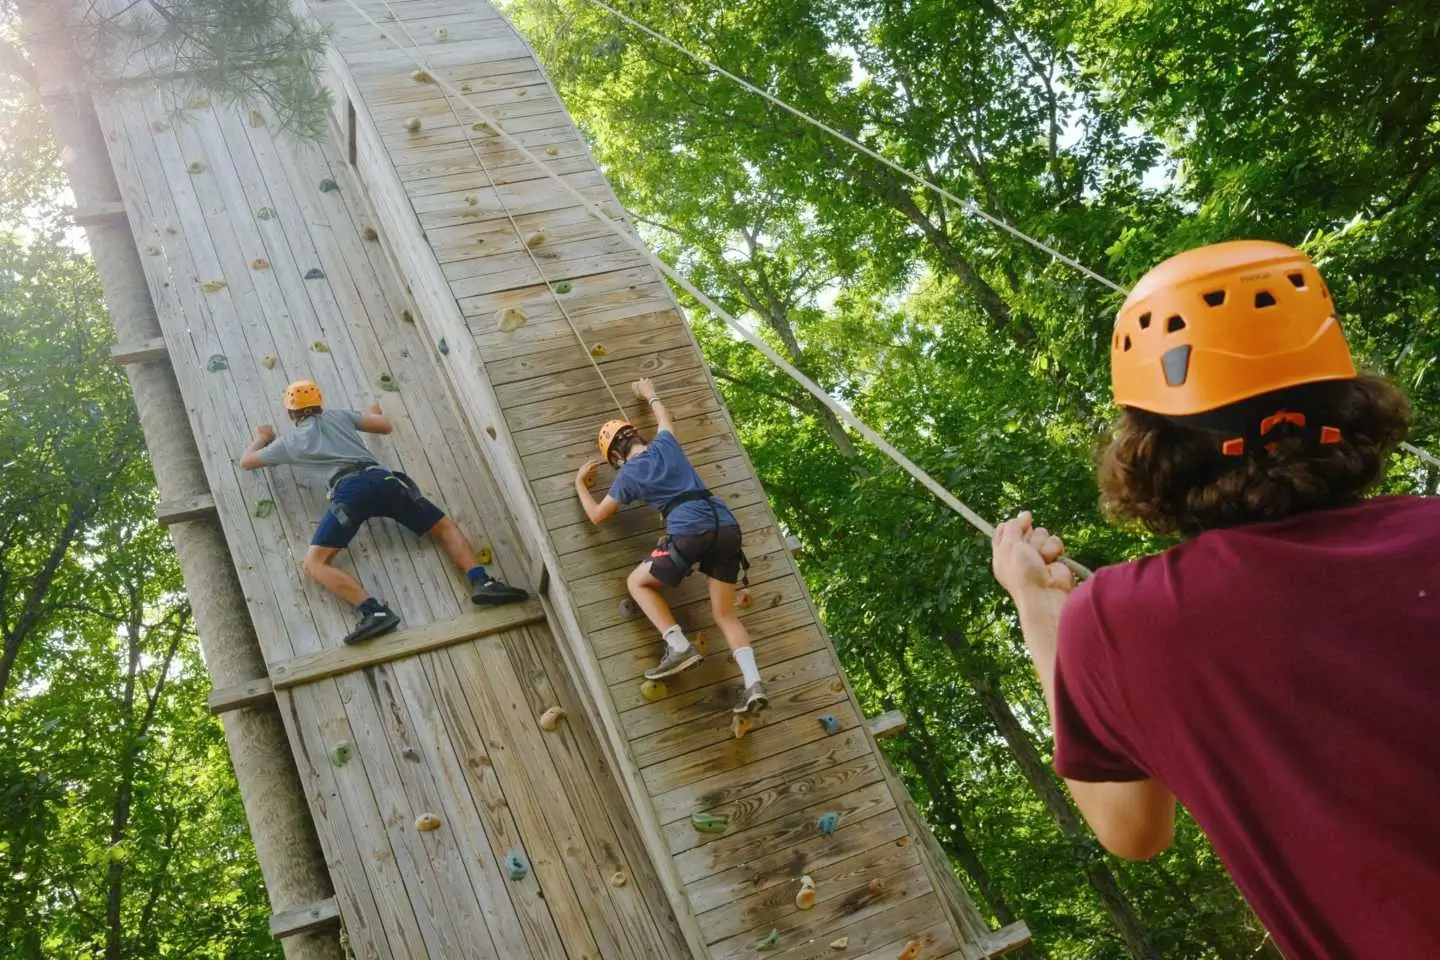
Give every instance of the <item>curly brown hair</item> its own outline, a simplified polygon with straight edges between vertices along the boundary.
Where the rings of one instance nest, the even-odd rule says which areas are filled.
[[[1113,519],[1138,521],[1154,533],[1194,535],[1206,530],[1281,519],[1296,513],[1353,502],[1382,478],[1388,453],[1405,438],[1412,418],[1410,403],[1400,390],[1379,377],[1362,377],[1323,384],[1327,424],[1341,428],[1340,443],[1321,445],[1281,429],[1272,443],[1248,456],[1226,456],[1220,450],[1221,434],[1132,408],[1124,409],[1102,442],[1097,464],[1102,506]]]

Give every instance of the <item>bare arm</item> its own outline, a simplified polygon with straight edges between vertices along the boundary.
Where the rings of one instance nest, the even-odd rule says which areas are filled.
[[[605,522],[621,509],[622,503],[607,495],[598,503],[589,489],[589,484],[600,462],[596,460],[586,461],[577,473],[575,481],[577,495],[590,521],[597,526]]]
[[[1055,712],[1055,672],[1060,614],[1074,584],[1072,573],[1056,561],[1065,549],[1062,542],[1043,528],[1032,529],[1029,514],[1022,513],[1019,518],[1000,525],[996,532],[993,561],[996,577],[1015,600],[1026,645],[1037,672],[1051,718]],[[1125,782],[1091,782],[1065,779],[1078,809],[1104,847],[1118,857],[1133,860],[1148,859],[1164,851],[1173,839],[1176,800],[1172,792],[1154,779]]]
[[[266,424],[256,428],[255,437],[250,444],[242,454],[239,462],[243,469],[250,471],[263,468],[267,466],[260,457],[260,450],[270,445],[275,440],[276,436],[273,426]]]
[[[673,423],[666,408],[656,392],[652,381],[648,378],[643,378],[633,383],[632,388],[637,395],[648,402],[656,418],[658,430],[674,433]]]
[[[392,419],[383,413],[379,403],[372,403],[366,408],[357,428],[363,432],[374,434],[387,435],[391,433],[394,425]]]

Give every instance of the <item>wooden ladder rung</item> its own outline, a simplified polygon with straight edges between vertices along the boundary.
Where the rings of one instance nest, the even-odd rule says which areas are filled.
[[[331,897],[317,903],[272,915],[269,919],[269,930],[271,937],[278,940],[308,932],[338,921],[340,915],[337,898]]]
[[[275,699],[273,685],[269,679],[262,678],[242,684],[212,690],[207,699],[208,711],[214,715],[249,707],[274,705]]]
[[[103,202],[90,207],[76,209],[72,215],[74,223],[81,226],[95,225],[124,219],[128,216],[123,202],[119,201]]]
[[[212,495],[208,493],[171,501],[163,501],[156,505],[156,518],[162,526],[199,519],[204,519],[216,516],[216,505]]]
[[[168,351],[164,338],[156,338],[142,343],[128,346],[122,345],[117,345],[111,348],[110,354],[113,361],[120,364],[127,364],[145,362],[168,357]]]
[[[867,719],[867,726],[873,736],[877,739],[896,736],[904,732],[907,727],[907,722],[903,713],[897,710],[893,710]]]
[[[980,945],[985,959],[1003,957],[1031,943],[1031,934],[1025,921],[1017,921],[985,936]]]

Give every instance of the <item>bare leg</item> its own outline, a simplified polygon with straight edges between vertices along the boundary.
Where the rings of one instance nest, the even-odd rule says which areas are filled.
[[[751,646],[751,640],[747,630],[736,613],[736,585],[711,578],[709,582],[709,596],[712,615],[718,628],[724,636],[728,647],[732,650]]]
[[[463,574],[479,564],[473,547],[457,524],[447,515],[439,521],[428,531],[428,535],[438,543],[453,563]]]
[[[676,625],[676,620],[661,592],[662,583],[650,573],[648,559],[634,569],[627,578],[627,587],[631,596],[660,634]]]
[[[369,597],[369,593],[353,576],[331,565],[339,549],[312,545],[308,549],[303,564],[304,573],[328,591],[344,600],[352,606],[357,607]]]

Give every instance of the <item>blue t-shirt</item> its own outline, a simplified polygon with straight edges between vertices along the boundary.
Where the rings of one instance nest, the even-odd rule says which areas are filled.
[[[687,459],[680,444],[670,431],[660,431],[643,452],[623,463],[607,495],[624,504],[640,499],[663,513],[664,507],[682,494],[705,489],[705,485]],[[681,503],[667,517],[666,530],[672,537],[710,533],[716,527],[717,514],[720,526],[738,525],[738,521],[718,498],[711,497],[708,502],[698,500]]]

